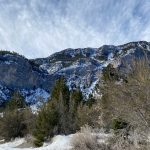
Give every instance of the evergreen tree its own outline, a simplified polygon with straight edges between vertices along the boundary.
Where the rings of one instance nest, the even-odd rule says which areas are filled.
[[[77,110],[77,108],[81,102],[82,102],[83,98],[82,94],[80,90],[75,90],[71,92],[70,93],[69,89],[66,84],[64,78],[61,78],[57,81],[56,82],[54,88],[53,88],[51,96],[47,103],[45,104],[39,112],[38,117],[37,115],[36,127],[34,133],[34,137],[36,138],[35,142],[34,142],[36,146],[41,146],[46,139],[53,136],[55,134],[69,134],[75,132],[78,128],[77,122],[77,118],[78,118],[76,114]]]
[[[30,117],[32,117],[30,109],[26,108],[26,105],[23,96],[21,96],[19,92],[14,92],[13,95],[7,104],[5,109],[3,113],[3,117],[1,119],[0,126],[1,126],[0,130],[1,137],[2,135],[5,140],[10,140],[12,138],[21,137],[28,133],[28,127],[29,125],[31,130],[31,122],[34,120],[30,120]],[[23,108],[25,109],[20,109]]]
[[[17,91],[15,92],[14,92],[11,98],[6,105],[6,108],[10,110],[18,109],[23,108],[27,107],[26,106],[25,100],[23,96]]]
[[[9,111],[8,110],[4,112],[3,117],[1,120],[1,133],[0,133],[3,138],[7,141],[11,140],[13,138],[20,137],[24,136],[25,131],[27,128],[24,122],[24,113],[22,112],[18,112],[17,110]]]
[[[34,144],[38,147],[43,145],[44,140],[48,139],[48,138],[53,136],[54,134],[54,130],[56,126],[57,128],[58,122],[58,113],[56,109],[55,109],[53,104],[52,103],[48,103],[44,105],[39,112],[38,116],[37,116],[35,129],[33,133],[33,134],[35,138]]]
[[[77,112],[79,106],[83,101],[83,96],[81,91],[79,90],[81,89],[79,89],[71,91],[70,96],[70,102],[69,117],[68,121],[69,120],[68,124],[70,125],[68,125],[70,132],[71,133],[73,133],[80,129],[78,122],[79,122],[78,120],[79,118]]]
[[[60,79],[56,81],[55,85],[52,91],[51,99],[49,100],[52,100],[56,102],[57,104],[59,102],[60,96],[63,100],[63,104],[66,108],[68,111],[69,107],[69,101],[70,95],[69,97],[70,94],[69,89],[66,84],[65,81],[65,80],[62,76]]]
[[[79,90],[81,89],[76,89],[78,90],[73,90],[70,95],[70,110],[75,116],[76,114],[76,112],[78,107],[81,102],[83,102],[83,96],[81,91]]]

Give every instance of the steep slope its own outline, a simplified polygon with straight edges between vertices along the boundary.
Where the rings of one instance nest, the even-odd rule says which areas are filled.
[[[26,97],[26,101],[31,104],[36,103],[41,97],[45,100],[47,99],[55,82],[60,76],[64,76],[70,89],[76,88],[80,88],[86,97],[87,95],[94,92],[94,88],[99,79],[101,75],[102,69],[111,63],[116,67],[120,65],[123,60],[128,62],[133,57],[142,57],[145,55],[150,58],[150,43],[145,41],[140,41],[138,42],[133,42],[118,46],[109,45],[105,45],[99,48],[69,49],[64,50],[60,52],[54,54],[46,58],[41,58],[29,60],[15,53],[4,52],[0,51],[0,105],[11,96],[12,91],[18,90]]]

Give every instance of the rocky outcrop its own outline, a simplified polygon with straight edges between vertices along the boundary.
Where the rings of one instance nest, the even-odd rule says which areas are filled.
[[[64,76],[70,89],[79,87],[86,97],[90,93],[94,92],[94,88],[100,77],[102,69],[110,63],[116,67],[120,66],[121,62],[124,61],[130,62],[128,61],[133,57],[142,57],[146,55],[149,57],[150,55],[150,42],[141,41],[139,42],[133,42],[118,46],[106,45],[99,48],[69,49],[64,50],[60,52],[54,54],[46,58],[41,58],[29,60],[24,57],[17,54],[4,51],[0,51],[0,103],[9,98],[9,96],[13,90],[19,90],[26,98],[29,103],[29,96],[32,102],[32,95],[36,95],[37,91],[46,99],[50,93],[53,86],[55,82],[60,76]],[[34,96],[34,98],[34,104],[36,101]]]

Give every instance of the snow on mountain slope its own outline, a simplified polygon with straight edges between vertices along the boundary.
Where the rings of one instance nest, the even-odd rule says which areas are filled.
[[[68,49],[58,52],[46,58],[41,58],[29,60],[15,53],[5,52],[0,52],[0,105],[8,99],[14,90],[19,90],[22,94],[22,95],[26,97],[26,101],[30,104],[36,104],[42,97],[45,101],[50,94],[53,86],[55,82],[60,76],[64,76],[70,89],[80,88],[85,96],[88,97],[89,94],[93,94],[95,91],[95,85],[99,82],[100,78],[103,68],[107,66],[110,63],[116,67],[120,66],[121,62],[124,61],[130,62],[128,61],[133,57],[142,57],[146,54],[150,59],[150,43],[145,41],[141,41],[137,42],[132,42],[122,45],[117,46],[109,45],[105,45],[99,48],[88,48]]]
[[[67,85],[68,85],[70,89],[76,88],[80,88],[82,91],[84,95],[88,97],[88,95],[94,93],[94,88],[98,81],[101,75],[102,69],[111,63],[114,67],[118,67],[120,64],[123,58],[128,59],[129,56],[142,56],[143,54],[143,49],[149,51],[150,47],[150,44],[147,42],[142,41],[138,42],[133,42],[118,46],[109,45],[105,45],[99,48],[88,48],[80,49],[82,48],[76,49],[67,49],[60,52],[54,54],[49,57],[46,58],[41,61],[40,59],[34,61],[37,63],[41,66],[46,66],[46,68],[42,68],[46,70],[51,74],[55,75],[64,76],[67,80]]]

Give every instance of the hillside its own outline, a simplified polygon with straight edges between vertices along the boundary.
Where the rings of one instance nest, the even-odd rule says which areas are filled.
[[[95,94],[95,89],[94,91],[95,86],[99,80],[103,68],[107,66],[110,63],[117,67],[121,66],[122,61],[130,62],[129,60],[133,57],[141,57],[145,55],[150,56],[150,42],[142,41],[137,42],[132,42],[122,45],[117,46],[109,45],[105,45],[99,48],[67,49],[56,53],[46,58],[39,58],[30,60],[18,54],[5,51],[0,51],[0,105],[1,105],[10,98],[11,94],[14,90],[18,90],[26,99],[29,104],[33,104],[37,103],[40,99],[47,100],[51,92],[53,86],[55,82],[60,76],[64,76],[70,89],[80,88],[85,96],[87,96],[90,94]]]

